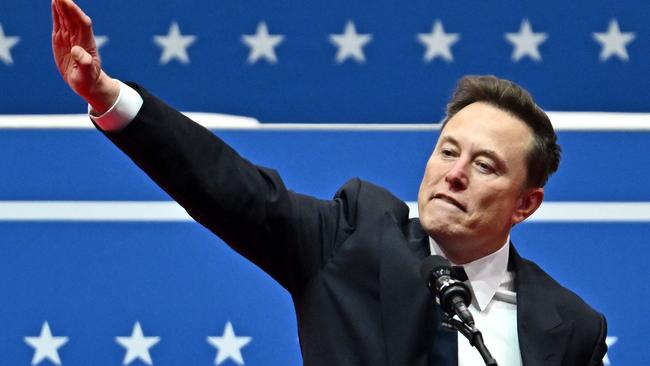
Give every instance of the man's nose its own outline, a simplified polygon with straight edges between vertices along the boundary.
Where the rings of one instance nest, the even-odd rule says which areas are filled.
[[[469,182],[469,178],[467,172],[469,164],[465,159],[458,159],[447,173],[445,177],[445,181],[449,184],[452,191],[458,191],[463,190],[467,188]]]

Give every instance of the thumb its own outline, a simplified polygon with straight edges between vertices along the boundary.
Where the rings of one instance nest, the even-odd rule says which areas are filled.
[[[91,65],[92,63],[92,57],[86,50],[81,47],[77,45],[76,45],[72,47],[71,51],[71,55],[74,60],[79,66],[83,67],[87,67]]]

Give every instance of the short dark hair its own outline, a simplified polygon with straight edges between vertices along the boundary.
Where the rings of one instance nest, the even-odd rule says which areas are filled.
[[[511,114],[525,123],[533,132],[533,142],[527,157],[527,187],[543,187],[550,177],[558,168],[561,155],[561,148],[557,142],[557,136],[547,115],[541,108],[537,106],[528,92],[518,85],[508,80],[500,79],[491,75],[486,76],[465,76],[459,81],[451,99],[447,106],[446,117],[443,123],[442,129],[450,119],[463,108],[475,102],[484,102]]]

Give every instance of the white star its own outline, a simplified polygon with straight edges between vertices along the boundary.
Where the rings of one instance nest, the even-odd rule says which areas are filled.
[[[546,33],[533,33],[530,22],[526,18],[522,22],[518,33],[506,33],[505,37],[514,47],[512,55],[512,59],[515,63],[525,56],[529,56],[533,61],[540,61],[542,58],[538,49],[539,45],[545,41],[548,37]]]
[[[14,36],[5,36],[3,28],[0,22],[0,59],[7,65],[13,65],[13,60],[10,51],[10,49],[14,46],[20,41],[20,37]]]
[[[424,61],[429,62],[439,56],[443,58],[445,61],[449,62],[453,61],[453,56],[451,52],[450,47],[459,40],[460,36],[456,33],[445,33],[442,22],[438,20],[433,25],[431,33],[423,34],[418,34],[417,40],[426,47],[426,52],[424,56]]]
[[[53,337],[49,325],[47,321],[43,323],[40,335],[37,337],[24,337],[25,342],[33,348],[35,349],[31,364],[36,365],[46,358],[56,365],[62,365],[58,353],[58,349],[68,342],[68,337]]]
[[[600,60],[605,61],[615,54],[621,61],[628,61],[629,57],[626,48],[627,44],[631,42],[635,39],[635,33],[629,32],[621,33],[617,19],[612,19],[609,24],[607,33],[593,33],[593,38],[601,44]]]
[[[105,36],[95,35],[94,38],[96,46],[96,47],[98,50],[102,47],[107,43],[109,39],[108,36]]]
[[[128,365],[138,357],[143,362],[149,365],[153,364],[148,350],[160,341],[160,337],[147,337],[143,336],[143,332],[139,322],[136,322],[134,326],[130,337],[116,337],[116,342],[125,348],[126,348],[126,352],[123,365]]]
[[[236,363],[240,365],[245,364],[240,350],[249,343],[251,342],[252,338],[247,336],[241,336],[239,337],[235,335],[231,322],[228,321],[224,329],[223,335],[220,337],[216,336],[207,338],[208,343],[217,348],[217,353],[215,361],[215,365],[219,365],[228,359],[232,359]]]
[[[159,46],[163,48],[163,51],[159,62],[164,65],[168,63],[170,60],[175,59],[182,63],[186,64],[190,62],[186,49],[196,41],[196,36],[190,35],[183,36],[180,32],[179,26],[176,22],[172,22],[166,36],[158,35],[154,36],[154,42]]]
[[[351,20],[346,23],[345,29],[343,34],[331,34],[329,37],[330,41],[338,47],[336,58],[337,63],[341,63],[350,57],[360,63],[365,61],[365,57],[362,49],[372,38],[372,34],[357,34],[355,26]]]
[[[257,62],[261,58],[265,58],[268,62],[273,64],[277,62],[277,58],[275,52],[275,47],[283,41],[284,37],[283,35],[270,35],[266,23],[262,20],[257,27],[256,34],[252,35],[242,35],[241,40],[245,44],[250,48],[250,50],[247,62],[253,64]]]
[[[618,337],[613,336],[609,336],[607,337],[606,338],[606,343],[608,347],[608,349],[612,347],[618,340]],[[611,364],[608,355],[608,353],[607,352],[603,358],[603,360],[604,366],[612,365]]]

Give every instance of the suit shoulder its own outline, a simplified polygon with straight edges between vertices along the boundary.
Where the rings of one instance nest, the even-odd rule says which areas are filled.
[[[535,275],[537,280],[536,284],[545,288],[552,294],[559,309],[565,314],[574,319],[589,319],[591,320],[602,319],[603,315],[586,302],[578,295],[574,292],[561,284],[538,265],[532,261],[522,258],[522,264],[526,265]]]
[[[347,217],[352,218],[359,217],[360,215],[367,216],[382,215],[387,212],[393,212],[396,218],[407,220],[408,218],[409,208],[403,201],[385,188],[370,182],[355,177],[346,182],[337,192],[334,197],[335,200],[340,200],[346,207]]]

